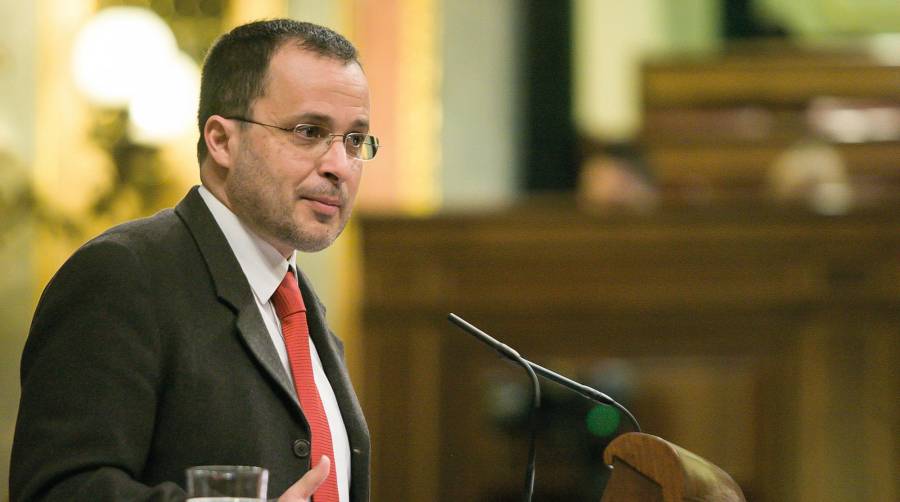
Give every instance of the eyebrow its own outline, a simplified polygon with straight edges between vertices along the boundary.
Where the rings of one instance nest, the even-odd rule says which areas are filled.
[[[292,124],[322,124],[330,128],[333,126],[333,119],[329,116],[313,112],[309,112],[291,118]],[[369,120],[358,119],[351,123],[351,129],[368,129],[369,125]]]

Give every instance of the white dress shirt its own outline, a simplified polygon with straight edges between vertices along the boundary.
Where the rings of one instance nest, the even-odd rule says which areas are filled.
[[[272,246],[254,233],[239,220],[236,215],[202,185],[198,191],[225,236],[249,283],[258,307],[274,346],[288,375],[292,374],[278,316],[270,299],[287,272],[289,266],[296,270],[296,252],[287,260]],[[334,454],[334,464],[331,469],[336,473],[340,502],[349,502],[350,462],[349,440],[333,389],[328,381],[314,343],[310,338],[310,351],[315,382],[319,392],[331,431]],[[315,464],[319,459],[312,459]]]

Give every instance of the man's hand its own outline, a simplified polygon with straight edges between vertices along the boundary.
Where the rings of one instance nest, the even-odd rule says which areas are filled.
[[[308,502],[314,493],[327,477],[330,471],[330,461],[327,456],[323,456],[318,464],[313,469],[308,472],[289,488],[285,492],[278,500],[278,502]]]

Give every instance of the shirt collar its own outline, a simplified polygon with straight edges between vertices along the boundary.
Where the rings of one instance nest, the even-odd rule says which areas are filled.
[[[289,266],[296,271],[296,250],[287,261],[274,247],[252,231],[227,207],[220,201],[205,187],[201,185],[199,189],[200,194],[226,238],[246,277],[255,296],[260,303],[267,303],[284,278]]]

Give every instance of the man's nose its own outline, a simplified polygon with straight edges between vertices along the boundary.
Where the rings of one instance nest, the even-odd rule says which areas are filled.
[[[351,173],[354,159],[348,155],[346,149],[343,137],[335,135],[330,138],[330,142],[327,149],[320,159],[320,164],[319,169],[323,176],[330,178],[334,181],[344,181]]]

